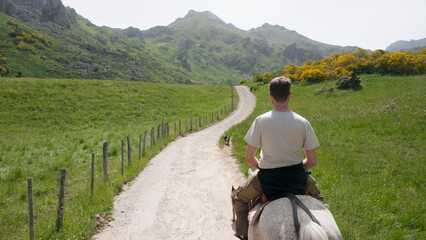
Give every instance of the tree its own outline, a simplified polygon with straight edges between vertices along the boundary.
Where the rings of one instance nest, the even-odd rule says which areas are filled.
[[[359,59],[362,58],[367,59],[369,55],[367,50],[360,48],[359,48],[352,54],[355,56]]]
[[[254,82],[262,82],[263,78],[263,75],[259,72],[255,72],[252,77],[253,77],[252,80]]]

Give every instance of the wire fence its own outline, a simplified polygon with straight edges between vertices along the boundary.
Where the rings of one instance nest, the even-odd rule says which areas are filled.
[[[164,141],[170,141],[176,137],[183,136],[190,133],[204,128],[222,119],[234,110],[233,101],[232,97],[232,102],[228,105],[223,107],[219,110],[203,116],[198,116],[172,122],[172,124],[166,122],[155,125],[138,134],[137,152],[132,150],[131,134],[126,135],[126,143],[121,139],[121,171],[110,171],[109,166],[109,150],[110,144],[107,140],[102,144],[102,164],[103,182],[108,184],[110,179],[110,174],[117,174],[117,172],[124,176],[125,171],[135,160],[134,152],[138,153],[138,158],[139,162],[145,155],[146,156],[149,150],[153,149],[156,144],[164,143]],[[56,231],[60,231],[64,223],[63,215],[65,210],[66,192],[66,178],[68,171],[67,169],[60,169],[60,176],[59,196],[57,208],[57,216],[54,223],[49,224],[45,229],[39,229],[39,233],[36,238],[43,238],[48,230],[52,228],[53,224]],[[30,240],[34,240],[36,236],[35,232],[33,188],[33,181],[30,177],[28,180],[28,208],[29,230]],[[91,204],[94,196],[95,182],[95,153],[92,153],[90,164],[90,202]],[[124,159],[125,153],[125,149],[124,145],[127,145],[127,168],[125,168],[125,163]],[[18,213],[1,221],[0,224],[12,218],[18,217]],[[90,226],[86,225],[85,230]]]

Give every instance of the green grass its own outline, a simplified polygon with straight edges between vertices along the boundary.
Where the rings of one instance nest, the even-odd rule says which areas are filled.
[[[361,75],[363,89],[356,91],[342,91],[336,90],[319,93],[317,90],[323,87],[330,88],[334,87],[335,81],[306,85],[293,85],[290,108],[310,121],[322,146],[317,148],[318,158],[318,165],[312,169],[314,177],[328,204],[345,239],[424,239],[426,234],[425,229],[425,163],[424,159],[426,107],[426,76],[398,77],[371,75]],[[255,111],[247,120],[226,133],[233,136],[233,152],[241,164],[242,171],[246,172],[248,167],[244,161],[245,143],[243,138],[255,117],[262,113],[272,109],[266,86],[260,86],[256,92],[257,102]]]
[[[28,223],[27,178],[33,178],[36,239],[88,239],[95,231],[95,223],[91,218],[92,214],[109,212],[113,206],[113,196],[122,189],[123,183],[134,178],[152,157],[176,137],[174,124],[181,120],[185,132],[185,120],[207,115],[209,121],[212,112],[219,111],[230,103],[230,88],[224,85],[202,86],[155,84],[123,81],[40,79],[16,79],[0,78],[0,239],[24,239],[29,237]],[[170,137],[162,139],[150,148],[148,138],[147,153],[140,161],[138,157],[139,135],[163,122],[170,122]],[[61,168],[68,168],[64,225],[60,232],[55,232],[55,221],[59,189],[59,174]],[[130,133],[133,152],[133,163],[130,167],[125,165],[124,176],[121,176],[121,139],[125,142],[125,163],[127,163],[126,136]],[[109,140],[109,166],[110,180],[107,184],[103,182],[102,167],[102,143]],[[90,171],[91,153],[95,153],[95,190],[93,202],[90,204]]]

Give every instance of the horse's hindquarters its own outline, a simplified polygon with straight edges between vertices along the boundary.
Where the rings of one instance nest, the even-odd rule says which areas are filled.
[[[291,203],[288,198],[282,198],[271,202],[265,206],[258,220],[253,222],[251,220],[249,227],[249,239],[263,240],[264,239],[297,239],[294,223]],[[330,211],[318,200],[309,196],[296,196],[301,200],[317,219],[320,222],[321,226],[325,231],[329,239],[341,239],[341,235],[336,223]],[[302,226],[307,223],[312,221],[310,217],[300,208],[298,207],[298,213],[300,225]]]

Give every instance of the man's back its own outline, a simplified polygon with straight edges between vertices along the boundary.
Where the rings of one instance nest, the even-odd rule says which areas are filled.
[[[281,112],[273,110],[271,111],[259,116],[254,122],[244,139],[251,145],[256,146],[254,147],[262,146],[261,157],[259,167],[263,169],[279,168],[298,164],[302,162],[303,160],[302,148],[307,149],[313,149],[319,145],[311,126],[307,120],[294,112]]]

